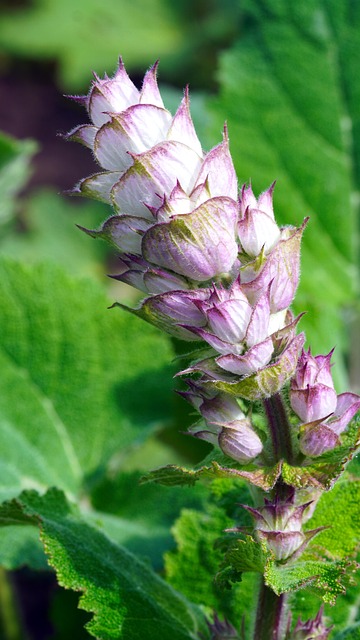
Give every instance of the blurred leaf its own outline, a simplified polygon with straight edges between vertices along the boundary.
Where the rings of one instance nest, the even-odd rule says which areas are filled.
[[[334,640],[360,640],[360,623],[355,625],[354,625],[346,629],[340,633],[335,635],[333,639]]]
[[[23,566],[30,567],[35,570],[44,570],[48,567],[41,543],[40,542],[38,532],[31,525],[20,527],[15,525],[4,528],[0,528],[0,562],[1,566],[8,570],[17,569]]]
[[[227,527],[233,526],[233,521],[225,515],[224,511],[210,504],[205,513],[188,509],[184,510],[173,528],[173,534],[177,543],[177,549],[166,554],[165,558],[166,578],[177,589],[198,604],[205,605],[231,621],[235,626],[240,627],[244,614],[247,633],[250,638],[253,618],[250,612],[254,612],[258,578],[253,574],[245,574],[242,582],[234,585],[230,591],[220,589],[214,581],[215,575],[219,572],[223,558],[223,553],[216,544],[223,534],[223,530]]]
[[[165,0],[133,0],[129,3],[124,0],[78,0],[75,5],[71,0],[34,0],[31,6],[9,12],[2,11],[0,22],[0,44],[3,49],[13,53],[40,58],[59,60],[62,85],[69,90],[76,90],[88,84],[92,68],[100,74],[109,73],[115,66],[118,57],[121,53],[128,68],[136,66],[147,67],[160,57],[164,58],[183,44],[185,35],[169,3]]]
[[[19,499],[0,507],[0,520],[3,527],[8,523],[32,523],[40,527],[42,540],[50,564],[56,571],[59,584],[67,588],[83,592],[79,604],[81,608],[95,614],[86,627],[91,634],[102,640],[134,640],[140,637],[147,640],[160,636],[162,640],[197,640],[199,630],[207,635],[204,617],[198,608],[174,591],[144,564],[129,552],[111,541],[94,527],[88,525],[80,516],[76,507],[69,504],[61,491],[53,489],[41,497],[34,491],[24,492]]]
[[[0,358],[2,374],[0,381],[0,466],[2,474],[1,499],[14,496],[27,487],[45,488],[54,485],[74,496],[78,493],[89,475],[99,473],[113,454],[143,440],[159,422],[170,415],[171,374],[168,363],[172,354],[167,339],[127,314],[107,310],[108,302],[101,289],[89,281],[72,279],[59,269],[48,265],[29,268],[9,261],[0,264],[0,293],[2,301],[0,312],[1,339]]]
[[[9,233],[1,242],[0,246],[2,255],[6,255],[29,263],[47,261],[58,264],[73,274],[97,276],[104,282],[104,259],[106,255],[106,247],[104,243],[96,242],[90,242],[80,230],[76,229],[75,224],[79,224],[83,226],[97,226],[108,214],[108,208],[99,203],[90,202],[80,206],[59,197],[57,193],[49,191],[41,191],[28,198],[22,209],[22,221],[25,229],[17,232]]]
[[[169,488],[160,488],[154,485],[139,486],[140,471],[128,473],[123,473],[113,478],[106,478],[95,487],[91,494],[92,505],[98,512],[86,514],[96,525],[104,530],[111,539],[123,545],[138,556],[148,557],[151,561],[153,566],[158,570],[163,569],[162,554],[168,549],[174,546],[173,538],[170,533],[170,528],[183,507],[201,507],[207,490],[199,485],[196,489],[175,487]]]
[[[357,239],[357,195],[360,185],[360,117],[359,102],[360,84],[358,71],[360,60],[360,12],[350,0],[339,4],[336,0],[309,0],[299,3],[282,0],[255,0],[245,5],[245,25],[243,37],[233,49],[223,55],[219,76],[221,87],[220,97],[211,101],[212,120],[211,133],[215,143],[224,120],[228,122],[232,152],[240,183],[251,180],[255,193],[262,192],[275,179],[279,182],[275,192],[275,211],[280,223],[299,226],[306,215],[310,215],[310,224],[304,236],[302,256],[302,277],[295,310],[309,310],[303,322],[308,338],[314,349],[327,352],[334,343],[343,350],[346,339],[340,310],[353,302],[356,294],[355,252]],[[337,381],[344,387],[344,378],[341,374],[341,355],[337,350]]]
[[[17,207],[15,198],[25,184],[31,173],[30,164],[30,160],[37,150],[37,146],[35,142],[31,140],[18,140],[0,132],[0,226],[10,220],[15,214]]]

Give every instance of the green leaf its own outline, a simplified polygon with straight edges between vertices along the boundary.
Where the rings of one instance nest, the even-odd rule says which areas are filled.
[[[351,575],[357,571],[358,566],[354,563],[344,561],[332,562],[321,562],[309,560],[310,561],[299,561],[294,564],[284,565],[282,566],[274,562],[268,562],[264,574],[265,583],[278,595],[282,593],[292,592],[304,588],[311,588],[311,591],[323,599],[324,602],[334,605],[336,601],[337,596],[345,593],[348,585],[351,584]]]
[[[334,640],[360,640],[360,623],[357,624],[352,626],[346,629],[340,633],[335,635],[333,639]]]
[[[8,221],[14,216],[17,207],[16,200],[16,196],[25,184],[30,174],[30,161],[37,149],[36,143],[31,140],[18,140],[0,132],[0,225]]]
[[[59,265],[72,274],[94,276],[104,282],[104,261],[106,254],[106,246],[99,242],[90,242],[80,230],[76,229],[75,223],[85,226],[97,226],[100,220],[108,214],[108,208],[99,203],[90,202],[80,206],[61,198],[57,193],[43,190],[28,198],[22,208],[22,219],[25,229],[20,232],[8,233],[1,241],[1,253],[15,259],[20,259],[28,264],[36,262],[48,261]]]
[[[355,300],[357,277],[355,267],[356,238],[357,234],[356,209],[353,195],[360,189],[360,122],[358,106],[360,83],[358,74],[360,37],[360,13],[350,1],[339,3],[332,0],[289,3],[284,0],[255,0],[246,3],[243,36],[232,50],[223,54],[219,75],[221,95],[211,103],[213,142],[217,139],[221,123],[227,119],[232,153],[240,182],[251,181],[255,193],[261,192],[276,179],[278,183],[275,193],[275,211],[280,223],[298,225],[306,215],[310,215],[310,223],[304,235],[302,254],[302,278],[296,301],[296,311],[309,310],[302,323],[314,350],[329,352],[329,336],[338,349],[344,348],[346,340],[340,309]],[[338,381],[345,382],[334,369]],[[341,363],[338,351],[338,368]]]
[[[142,479],[142,483],[151,482],[155,482],[167,486],[186,485],[193,486],[195,482],[201,479],[209,480],[221,478],[244,478],[253,484],[267,491],[271,489],[275,484],[280,475],[281,469],[281,463],[271,468],[246,468],[241,470],[233,467],[226,467],[219,464],[215,461],[212,461],[211,466],[204,466],[194,470],[176,465],[168,465],[159,469],[154,470],[147,474]]]
[[[129,315],[107,310],[108,301],[99,287],[87,281],[70,278],[59,269],[48,265],[28,268],[9,261],[0,263],[0,324],[1,330],[0,363],[2,374],[0,381],[0,467],[2,475],[1,499],[14,496],[27,487],[45,488],[54,485],[65,490],[69,495],[76,496],[93,474],[98,474],[116,452],[122,459],[126,454],[126,448],[142,440],[163,420],[170,414],[171,374],[168,363],[172,355],[167,339]]]
[[[120,0],[108,0],[105,4],[100,0],[82,0],[77,2],[75,12],[72,0],[36,0],[32,5],[15,11],[2,11],[0,23],[0,45],[7,51],[27,56],[31,50],[32,58],[59,59],[62,84],[69,89],[77,89],[89,83],[92,68],[101,74],[106,71],[110,74],[120,53],[124,56],[124,61],[128,67],[147,66],[160,57],[165,58],[184,44],[185,33],[175,15],[164,0],[135,0],[130,3]],[[101,47],[94,46],[97,38],[101,39]]]
[[[145,564],[138,560],[128,551],[112,542],[94,527],[84,522],[76,507],[69,504],[61,491],[53,489],[41,497],[34,491],[26,491],[17,499],[0,507],[0,521],[2,525],[28,522],[39,525],[43,544],[50,564],[55,570],[60,585],[73,590],[83,592],[79,604],[81,608],[95,615],[86,627],[91,634],[102,640],[134,640],[140,637],[147,640],[159,637],[163,640],[198,640],[199,630],[207,636],[203,613],[164,582]]]
[[[257,577],[253,574],[246,574],[241,582],[234,585],[231,590],[224,591],[220,586],[220,580],[214,580],[215,575],[219,572],[223,558],[223,552],[217,543],[225,528],[233,525],[233,520],[225,515],[224,510],[210,504],[204,512],[187,509],[184,510],[172,529],[177,545],[176,550],[167,553],[165,557],[165,565],[167,581],[195,602],[209,607],[232,622],[238,628],[244,615],[246,625],[247,637],[251,637],[251,632],[253,621],[251,614],[256,596],[257,586]]]
[[[206,492],[201,485],[195,488],[174,487],[160,488],[151,484],[139,486],[140,471],[134,471],[129,473],[123,473],[113,478],[106,478],[95,487],[91,494],[91,503],[96,512],[86,514],[86,517],[104,531],[112,540],[123,545],[138,556],[145,556],[151,560],[152,566],[159,570],[163,568],[162,554],[174,545],[173,539],[170,532],[170,528],[183,507],[201,508]]]
[[[337,483],[331,491],[323,494],[320,499],[313,516],[308,524],[309,528],[313,529],[322,526],[328,526],[329,528],[319,533],[315,542],[325,549],[335,558],[342,559],[355,554],[359,544],[360,516],[360,480],[354,480],[344,479]]]

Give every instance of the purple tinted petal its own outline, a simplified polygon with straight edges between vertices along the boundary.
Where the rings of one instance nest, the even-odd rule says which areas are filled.
[[[103,125],[99,130],[95,139],[94,152],[97,160],[105,169],[124,171],[133,164],[133,160],[129,153],[139,154],[144,152],[160,142],[165,138],[171,119],[170,113],[163,109],[149,105],[135,105],[120,114],[111,116],[111,121]]]
[[[299,549],[305,540],[304,534],[300,532],[292,532],[272,531],[272,532],[257,530],[256,534],[259,539],[265,541],[267,546],[274,554],[276,559],[280,561],[285,560],[294,554],[297,549]]]
[[[158,88],[157,79],[157,72],[158,62],[156,62],[147,72],[144,77],[143,83],[139,98],[139,103],[145,104],[149,104],[164,108],[164,105]]]
[[[360,410],[360,398],[357,394],[349,393],[342,393],[337,398],[337,404],[334,416],[329,419],[327,423],[331,430],[337,434],[339,434],[343,432],[356,413]]]
[[[81,181],[74,190],[74,193],[77,193],[111,204],[110,194],[114,185],[119,179],[121,173],[115,172],[105,172],[101,173],[95,174]]]
[[[189,99],[188,92],[186,89],[184,97],[173,119],[167,136],[169,140],[177,141],[187,145],[195,151],[202,158],[202,148],[194,127],[190,113],[189,106]]]
[[[234,343],[241,342],[244,338],[251,315],[251,308],[247,300],[236,300],[232,299],[216,305],[208,310],[206,314],[210,330],[216,335],[223,340],[230,343]]]
[[[274,313],[288,307],[292,301],[298,284],[300,265],[300,243],[302,234],[304,229],[304,225],[295,231],[290,237],[279,242],[268,256],[265,265],[260,273],[255,279],[250,282],[242,284],[243,289],[252,303],[256,302],[262,294],[266,292],[270,285],[270,304],[271,312]]]
[[[93,151],[95,136],[97,132],[97,127],[90,125],[80,125],[71,131],[66,135],[66,139],[78,142],[89,148]]]
[[[320,384],[313,386],[309,386],[305,389],[290,389],[290,401],[293,409],[301,419],[303,422],[311,422],[315,420],[323,419],[331,414],[335,411],[337,404],[337,396],[335,390],[322,384]]]
[[[124,212],[142,214],[146,208],[145,204],[158,208],[162,205],[164,193],[169,197],[178,180],[185,191],[191,188],[201,161],[198,155],[188,147],[177,142],[168,141],[155,146],[148,152],[134,156],[134,164],[114,187],[112,193],[114,205]]]
[[[106,112],[121,112],[129,106],[138,102],[139,96],[139,92],[128,76],[128,75],[121,60],[118,69],[113,78],[103,80],[97,79],[90,93],[88,107],[90,116],[93,122],[96,126],[100,126],[106,122],[109,118]]]
[[[213,198],[191,213],[175,217],[168,223],[161,223],[152,227],[145,235],[143,241],[143,254],[148,261],[164,267],[197,281],[205,281],[215,276],[228,272],[231,268],[237,256],[237,246],[235,238],[235,224],[237,212],[237,206],[235,202],[227,198]]]
[[[223,142],[214,148],[206,155],[196,182],[197,186],[207,180],[208,188],[212,197],[221,196],[225,195],[237,201],[237,180],[235,171],[229,149],[228,140],[225,138]]]
[[[267,292],[259,298],[258,302],[254,306],[247,330],[246,335],[246,341],[248,346],[251,347],[262,341],[269,335],[270,305],[269,294]]]
[[[268,215],[262,211],[248,208],[245,213],[244,218],[239,221],[238,226],[239,239],[244,252],[250,256],[257,256],[263,248],[267,254],[280,239],[280,231],[274,220]]]
[[[269,338],[259,344],[256,344],[243,355],[236,355],[232,354],[224,355],[216,358],[216,362],[220,367],[237,375],[246,376],[251,374],[267,365],[271,358],[273,353],[273,344],[271,338]]]
[[[336,433],[325,424],[316,422],[318,423],[312,424],[313,423],[302,425],[300,434],[299,445],[300,449],[303,454],[311,457],[315,457],[321,455],[327,451],[331,450],[340,445],[340,441]]]
[[[219,445],[224,454],[239,462],[245,464],[251,461],[261,453],[263,447],[260,439],[253,429],[247,424],[247,421],[243,421],[243,424],[238,423],[236,428],[223,427],[218,437]]]

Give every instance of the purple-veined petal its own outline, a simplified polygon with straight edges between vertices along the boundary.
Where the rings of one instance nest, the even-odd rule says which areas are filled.
[[[161,269],[151,268],[144,273],[144,283],[147,288],[147,291],[152,294],[159,294],[176,290],[188,290],[189,286],[186,280],[180,276]]]
[[[90,117],[95,125],[99,127],[109,119],[108,112],[121,112],[129,106],[138,102],[140,93],[130,79],[121,60],[119,66],[113,78],[107,78],[103,80],[97,78],[90,93],[88,107]]]
[[[269,334],[270,304],[269,293],[267,292],[261,296],[253,308],[252,314],[248,326],[246,334],[246,342],[249,347],[252,347],[258,343],[263,341]]]
[[[216,362],[220,367],[237,375],[243,376],[247,376],[265,367],[269,362],[273,353],[273,344],[271,338],[268,338],[264,341],[255,345],[242,355],[228,354],[216,358]]]
[[[244,338],[251,315],[251,307],[246,299],[235,300],[231,299],[214,306],[207,311],[206,315],[210,331],[226,342],[233,343],[241,342]]]
[[[176,376],[184,375],[196,372],[199,372],[206,375],[209,379],[209,383],[211,381],[219,380],[223,382],[234,382],[234,376],[222,369],[216,364],[215,360],[212,356],[211,358],[207,358],[198,361],[184,370],[179,372]]]
[[[106,220],[99,230],[94,230],[82,229],[89,235],[95,238],[101,238],[107,241],[118,249],[124,253],[141,254],[141,244],[143,233],[151,226],[151,222],[139,217],[123,215],[115,215]]]
[[[133,163],[133,159],[129,153],[136,154],[142,153],[150,149],[165,138],[171,119],[170,113],[164,109],[150,105],[134,105],[119,114],[111,114],[111,120],[103,125],[98,131],[95,138],[94,149],[95,156],[100,165],[109,170],[126,171]]]
[[[237,204],[229,198],[213,198],[191,213],[175,217],[167,223],[161,223],[153,226],[145,235],[143,239],[143,255],[148,261],[176,272],[196,281],[205,281],[217,275],[229,272],[237,257],[237,245],[235,237],[235,226],[237,211]]]
[[[280,239],[280,230],[274,220],[268,215],[258,209],[252,209],[248,208],[245,212],[244,218],[239,221],[238,226],[239,239],[244,252],[250,256],[257,256],[263,248],[267,254]]]
[[[327,422],[330,429],[337,434],[341,434],[346,428],[349,423],[360,408],[360,398],[356,393],[341,393],[337,398],[337,405],[334,414]]]
[[[196,186],[207,181],[209,191],[212,197],[222,196],[226,195],[236,201],[237,199],[237,180],[235,171],[229,149],[227,137],[222,142],[207,153],[196,181]]]
[[[329,427],[325,424],[318,421],[302,425],[300,431],[299,445],[301,452],[305,455],[312,457],[316,457],[326,452],[331,450],[340,445],[340,441],[338,435]]]
[[[265,531],[259,530],[255,531],[257,536],[260,541],[265,541],[267,546],[274,554],[276,559],[280,561],[285,560],[291,556],[301,547],[305,540],[305,535],[301,532]]]
[[[279,241],[271,253],[267,257],[265,265],[259,275],[253,280],[242,285],[244,291],[252,303],[255,303],[263,293],[267,290],[270,284],[270,307],[272,314],[288,307],[293,300],[299,279],[300,263],[300,244],[303,231],[307,221],[307,219],[302,226],[293,232],[289,230],[290,237]]]
[[[303,422],[312,422],[316,420],[323,419],[331,414],[336,410],[337,402],[337,396],[334,389],[322,384],[318,384],[313,386],[309,386],[304,389],[296,389],[292,388],[290,391],[290,401],[293,409]]]
[[[180,182],[182,188],[186,191],[191,190],[196,174],[201,163],[199,156],[187,146],[177,142],[167,141],[154,147],[150,151],[134,156],[134,164],[114,187],[112,192],[113,204],[123,211],[143,215],[145,204],[159,208],[162,203],[164,194],[169,196],[176,184]]]
[[[75,128],[71,131],[65,136],[67,140],[75,141],[80,143],[89,148],[93,150],[94,146],[94,142],[95,136],[97,132],[97,127],[90,125],[80,125]]]
[[[220,353],[228,354],[234,351],[234,353],[240,353],[244,350],[241,344],[236,345],[226,342],[220,338],[199,326],[191,326],[187,324],[184,324],[183,327],[197,335],[202,339],[206,341],[211,347]]]
[[[168,132],[167,137],[170,140],[181,142],[187,145],[195,151],[202,158],[202,148],[194,127],[190,113],[189,104],[189,98],[188,91],[186,88],[184,97],[174,117]]]
[[[253,429],[248,425],[248,421],[244,420],[241,424],[240,420],[234,429],[228,426],[223,427],[218,437],[219,445],[224,454],[230,457],[240,463],[244,464],[248,463],[258,456],[261,452],[263,447],[260,439]]]
[[[160,94],[157,82],[157,72],[158,62],[156,62],[147,72],[144,77],[142,87],[139,98],[139,103],[145,104],[149,104],[164,108],[163,101]]]
[[[156,218],[158,222],[168,222],[173,215],[181,215],[189,213],[194,209],[191,199],[189,197],[182,188],[178,182],[172,191],[169,197],[165,197],[162,205],[156,212]]]

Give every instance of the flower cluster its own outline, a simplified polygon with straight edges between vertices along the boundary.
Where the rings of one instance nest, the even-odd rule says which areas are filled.
[[[241,464],[261,460],[263,444],[250,419],[241,412],[235,397],[251,400],[268,398],[276,393],[295,375],[291,390],[291,404],[303,423],[300,427],[300,447],[304,454],[314,456],[338,445],[340,434],[359,406],[353,394],[343,394],[337,398],[331,380],[328,357],[300,354],[305,335],[296,333],[297,321],[289,309],[298,286],[301,238],[306,222],[298,228],[277,226],[273,209],[273,184],[256,199],[251,186],[243,186],[239,192],[225,127],[223,141],[207,153],[203,152],[190,115],[188,90],[174,116],[165,108],[157,85],[156,64],[146,73],[141,90],[134,87],[121,60],[113,78],[95,79],[87,96],[74,98],[86,107],[91,123],[76,127],[67,137],[90,147],[101,168],[100,172],[81,181],[73,191],[112,204],[116,212],[97,230],[84,229],[90,236],[104,238],[116,248],[120,256],[120,273],[114,277],[146,293],[146,298],[132,312],[180,339],[199,342],[205,349],[202,359],[193,362],[181,373],[201,375],[197,382],[188,381],[190,391],[183,393],[201,413],[206,425],[190,429],[194,436],[212,441],[228,456]]]

